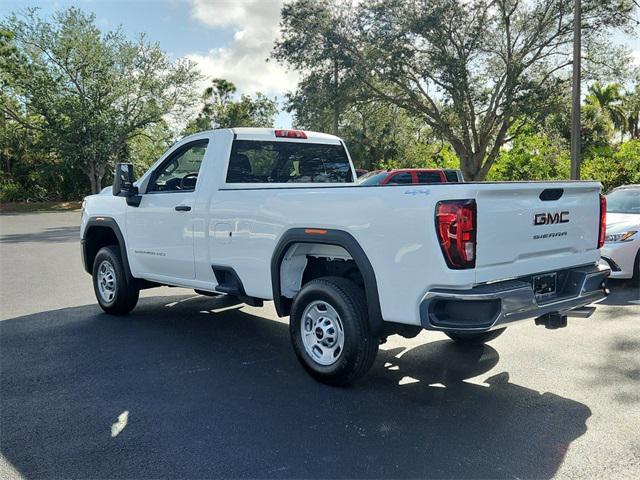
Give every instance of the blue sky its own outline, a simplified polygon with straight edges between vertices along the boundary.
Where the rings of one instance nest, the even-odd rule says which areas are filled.
[[[70,6],[77,6],[96,15],[97,24],[104,30],[111,30],[121,26],[128,36],[133,37],[144,32],[150,40],[158,42],[164,50],[174,57],[187,57],[198,63],[202,72],[210,78],[221,77],[231,80],[236,84],[240,93],[252,93],[260,91],[281,101],[285,92],[294,89],[297,81],[296,72],[288,72],[274,61],[266,62],[278,32],[282,0],[47,0],[0,0],[0,17],[30,6],[38,6],[46,16]],[[636,63],[640,65],[640,40],[619,36],[615,39],[623,41],[633,50]],[[278,127],[290,127],[292,117],[282,112],[275,121]]]
[[[112,30],[120,26],[130,38],[144,32],[150,41],[159,42],[164,51],[174,57],[187,57],[198,63],[200,70],[209,78],[221,77],[233,81],[238,88],[239,93],[253,93],[260,91],[282,102],[284,93],[295,88],[298,76],[272,61],[266,62],[277,34],[282,0],[39,0],[0,0],[0,17],[31,6],[39,7],[44,15],[75,5],[85,11],[94,13],[99,27],[104,30]],[[291,116],[286,113],[280,113],[276,120],[276,127],[291,127]]]

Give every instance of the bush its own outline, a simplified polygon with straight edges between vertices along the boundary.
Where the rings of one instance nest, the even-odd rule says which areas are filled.
[[[527,181],[532,180],[560,180],[570,178],[570,159],[568,150],[564,140],[557,137],[551,137],[542,133],[526,132],[517,137],[510,147],[502,150],[488,175],[487,180]]]
[[[25,200],[23,196],[23,189],[17,183],[12,180],[8,179],[2,179],[0,182],[0,203],[20,202]]]

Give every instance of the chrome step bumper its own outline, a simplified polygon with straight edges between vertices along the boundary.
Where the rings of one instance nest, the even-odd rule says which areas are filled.
[[[534,319],[548,314],[571,315],[571,310],[580,308],[602,299],[606,296],[604,281],[611,271],[602,265],[588,265],[556,272],[560,280],[556,296],[542,302],[536,301],[531,276],[506,281],[480,285],[468,290],[435,289],[427,293],[420,304],[420,314],[422,326],[429,330],[486,331],[514,322],[529,319]]]

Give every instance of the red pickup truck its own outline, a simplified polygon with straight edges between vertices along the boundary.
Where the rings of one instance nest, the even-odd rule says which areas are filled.
[[[421,184],[444,183],[463,183],[462,173],[458,170],[452,169],[430,169],[414,168],[412,169],[400,169],[378,170],[372,171],[365,174],[358,178],[358,183],[365,186],[382,185]]]

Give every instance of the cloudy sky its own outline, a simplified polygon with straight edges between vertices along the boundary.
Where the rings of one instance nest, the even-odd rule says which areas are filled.
[[[284,93],[296,86],[296,75],[272,61],[266,62],[278,32],[282,0],[21,0],[0,0],[0,17],[28,6],[38,6],[46,16],[57,10],[73,5],[96,14],[97,24],[104,30],[114,29],[121,25],[127,35],[133,37],[142,32],[146,33],[150,40],[159,42],[162,48],[173,57],[187,57],[197,62],[205,76],[225,78],[235,83],[241,93],[252,93],[259,91],[282,100]],[[640,64],[640,40],[623,39],[634,51],[635,60]],[[289,114],[280,114],[277,120],[277,126],[290,127],[291,120]]]
[[[121,25],[127,36],[134,37],[143,31],[150,40],[159,42],[162,48],[173,57],[187,57],[197,62],[202,72],[210,78],[222,77],[235,83],[240,93],[252,93],[260,91],[281,101],[284,93],[295,88],[297,81],[296,75],[272,61],[266,62],[278,32],[282,0],[50,0],[0,0],[0,17],[29,6],[40,7],[43,14],[48,15],[57,10],[72,6],[95,13],[97,24],[104,30],[114,29]],[[283,113],[277,117],[277,126],[288,127],[291,123],[290,115]]]

